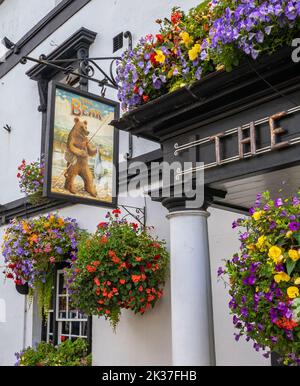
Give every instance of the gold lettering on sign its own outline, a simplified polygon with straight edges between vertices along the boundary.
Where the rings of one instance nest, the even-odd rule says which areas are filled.
[[[221,159],[220,142],[220,138],[224,136],[224,134],[223,132],[214,135],[210,137],[209,138],[210,141],[214,141],[215,143],[215,149],[216,161],[217,165],[221,165]]]
[[[285,110],[281,112],[277,113],[269,117],[269,122],[271,138],[271,150],[274,150],[279,149],[283,147],[289,146],[289,142],[287,141],[277,143],[276,140],[277,135],[280,135],[286,133],[286,130],[281,127],[276,127],[275,122],[280,119],[286,115],[286,114]]]
[[[255,124],[254,122],[250,122],[250,133],[249,137],[243,138],[243,131],[242,127],[238,127],[238,134],[239,154],[239,158],[242,159],[244,158],[244,145],[249,144],[250,144],[250,151],[252,155],[256,155],[256,133]]]

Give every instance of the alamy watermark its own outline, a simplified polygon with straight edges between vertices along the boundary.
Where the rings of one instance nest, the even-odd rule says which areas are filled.
[[[292,61],[295,63],[299,63],[300,61],[300,38],[294,38],[292,42],[292,47],[296,47],[295,48],[292,52]]]
[[[204,201],[204,172],[203,163],[197,162],[184,162],[186,163],[175,162],[169,163],[165,161],[161,162],[153,162],[149,165],[142,162],[131,162],[130,165],[127,161],[120,164],[119,175],[119,186],[118,193],[119,197],[130,197],[135,198],[141,196],[149,195],[155,199],[162,199],[174,197],[183,199],[186,208],[191,209],[202,208]]]

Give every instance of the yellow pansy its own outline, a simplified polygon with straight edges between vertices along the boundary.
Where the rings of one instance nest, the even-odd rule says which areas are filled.
[[[164,54],[161,50],[156,50],[156,54],[155,59],[156,61],[163,64],[165,61],[166,60],[166,56]]]
[[[261,211],[254,212],[252,216],[255,221],[258,221],[264,213],[264,212],[263,210],[259,210]]]
[[[275,263],[278,263],[282,261],[283,259],[282,252],[281,248],[280,248],[276,246],[272,246],[269,250],[268,255]]]
[[[187,47],[193,43],[193,41],[192,37],[190,37],[189,33],[185,32],[181,32],[180,35],[180,39],[181,37],[182,41],[185,45]]]
[[[289,257],[294,261],[297,261],[298,260],[300,256],[299,257],[298,251],[292,249],[291,248],[288,252]]]
[[[277,273],[274,277],[274,279],[276,283],[280,283],[282,281],[288,282],[290,280],[290,276],[286,273],[284,272],[281,272]]]
[[[293,299],[299,296],[299,289],[297,287],[293,286],[292,286],[287,289],[287,293],[289,297],[289,298]]]
[[[60,227],[64,225],[64,220],[61,218],[59,218],[58,221],[58,226]]]
[[[26,232],[30,231],[30,229],[29,225],[25,222],[23,222],[22,225],[23,230],[26,234]]]
[[[247,249],[251,250],[255,250],[255,245],[253,244],[248,244],[250,245],[246,245]]]
[[[300,284],[300,277],[297,277],[294,281],[295,284],[298,285]]]
[[[191,49],[188,51],[189,57],[190,60],[193,61],[198,57],[201,50],[201,45],[199,44],[195,44],[192,49]]]
[[[290,238],[292,236],[293,232],[292,231],[288,231],[285,236],[286,238]]]
[[[169,78],[171,78],[173,76],[174,68],[171,68],[168,73],[167,76]]]
[[[28,239],[32,245],[33,242],[37,243],[39,239],[37,234],[32,234]]]
[[[216,67],[216,70],[219,71],[224,69],[226,67],[222,64],[218,64]]]
[[[258,239],[256,244],[257,248],[262,249],[265,245],[267,238],[266,236],[260,236]]]

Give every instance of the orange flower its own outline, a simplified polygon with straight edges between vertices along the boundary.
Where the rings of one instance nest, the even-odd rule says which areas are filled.
[[[112,261],[116,264],[120,264],[120,260],[117,256],[113,256],[112,259]]]
[[[105,244],[107,243],[107,237],[106,236],[102,236],[100,240],[100,243]]]
[[[120,284],[123,284],[121,285],[125,284],[126,280],[125,279],[121,279],[119,280]]]
[[[86,268],[90,273],[92,273],[96,271],[96,268],[89,265],[87,265]]]
[[[143,259],[140,257],[135,257],[135,259],[138,263],[139,262]]]
[[[113,250],[110,250],[108,251],[109,257],[113,257],[117,255],[116,254]]]
[[[104,304],[104,301],[101,299],[100,298],[97,302],[100,304]]]
[[[141,275],[132,275],[131,277],[133,282],[139,282],[141,279]]]

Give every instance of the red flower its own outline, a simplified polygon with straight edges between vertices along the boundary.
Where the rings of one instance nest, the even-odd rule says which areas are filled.
[[[96,267],[100,265],[100,262],[99,261],[95,261],[92,263],[94,267]]]
[[[137,94],[139,90],[138,86],[135,85],[133,89],[133,91],[136,95]]]
[[[159,260],[161,256],[158,254],[154,256],[154,260]]]
[[[21,174],[20,176],[20,173],[17,173],[17,178],[20,178]]]
[[[5,276],[9,279],[13,279],[13,274],[11,273],[9,273]]]
[[[147,103],[149,100],[149,96],[147,95],[143,95],[143,97],[142,97],[144,102]]]
[[[142,258],[138,256],[134,258],[136,259],[135,260],[138,262],[139,262],[143,259]]]
[[[112,284],[110,283],[112,282],[108,281],[106,282],[107,286],[110,286]]]
[[[172,24],[176,24],[181,20],[182,14],[181,12],[175,11],[177,12],[173,12],[171,16],[171,20]]]
[[[140,271],[142,272],[146,271],[145,270],[144,266],[140,266]]]
[[[115,209],[112,211],[112,215],[113,214],[116,216],[114,217],[118,217],[119,214],[121,214],[121,212],[119,208]]]
[[[158,63],[155,57],[156,57],[157,53],[156,55],[156,52],[152,52],[150,55],[150,60],[153,65],[157,65]]]
[[[151,245],[155,248],[160,248],[160,245],[158,243],[154,243]]]
[[[133,282],[135,283],[140,281],[141,279],[141,275],[132,275],[131,277]]]
[[[87,265],[86,268],[88,271],[88,272],[92,273],[96,271],[96,268],[89,265]]]
[[[142,285],[138,288],[138,289],[141,293],[144,289]]]
[[[149,295],[148,298],[148,302],[150,302],[154,300],[156,298],[152,295]]]
[[[132,226],[135,230],[138,229],[138,224],[137,223],[133,223],[131,224]]]
[[[164,40],[163,36],[160,34],[156,34],[156,36],[157,42],[162,43]]]
[[[94,279],[94,282],[96,286],[100,286],[100,282],[98,278],[96,276]]]
[[[118,292],[117,288],[113,287],[112,291],[114,292],[112,293],[117,293]]]
[[[152,266],[152,265],[149,261],[146,265],[146,268],[150,269]]]
[[[140,312],[142,315],[145,311],[146,310],[142,307],[140,310]]]
[[[18,279],[19,280],[15,280],[15,284],[18,285],[22,285],[22,281]]]
[[[17,266],[16,265],[15,263],[10,263],[8,266],[8,268],[13,269]]]
[[[101,222],[96,226],[99,228],[106,228],[107,227],[107,223],[105,222]]]
[[[123,284],[121,285],[125,284],[126,280],[125,279],[121,279],[119,280],[120,284]]]
[[[110,314],[110,310],[108,309],[107,308],[105,312],[108,316]]]
[[[67,337],[65,336],[61,336],[61,342],[63,342],[67,340]]]

